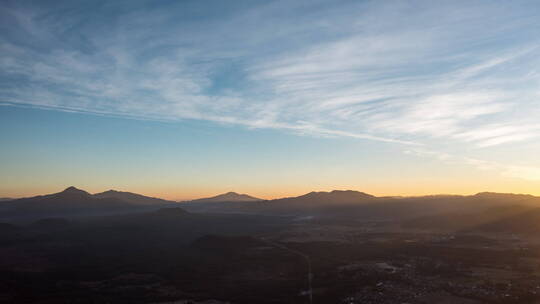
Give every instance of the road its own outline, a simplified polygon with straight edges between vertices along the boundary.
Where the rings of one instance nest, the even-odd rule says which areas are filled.
[[[313,302],[312,281],[313,277],[311,260],[309,256],[297,250],[289,248],[281,244],[262,238],[260,238],[260,240],[268,244],[281,249],[302,257],[306,262],[308,268],[307,275],[308,287],[309,303],[312,304]]]

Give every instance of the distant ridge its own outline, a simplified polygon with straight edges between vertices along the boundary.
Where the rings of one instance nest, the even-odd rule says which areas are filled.
[[[331,204],[358,203],[363,201],[376,199],[377,197],[363,192],[351,190],[332,190],[334,191],[327,192],[323,191],[319,192],[311,192],[301,196],[278,199],[273,200],[269,202],[297,204],[299,203],[304,204],[302,203],[314,205],[323,204]]]
[[[219,202],[204,204],[185,202],[183,208],[190,212],[254,214],[306,216],[329,217],[335,216],[348,217],[352,219],[384,219],[407,218],[411,219],[423,216],[432,216],[438,214],[445,215],[449,213],[464,213],[475,214],[486,210],[490,208],[513,205],[532,206],[540,207],[540,197],[518,194],[480,193],[473,195],[434,195],[411,197],[379,197],[358,191],[350,190],[334,190],[332,191],[311,192],[299,196],[275,199],[251,203],[235,202]]]
[[[94,194],[93,197],[98,198],[113,198],[120,199],[126,202],[139,205],[149,205],[164,204],[177,203],[175,202],[162,199],[158,198],[150,197],[134,193],[113,190],[109,190],[104,192]]]
[[[350,190],[335,190],[328,192],[311,192],[300,196],[268,200],[252,200],[253,204],[246,204],[245,201],[229,201],[230,194],[226,194],[225,200],[222,195],[208,199],[191,201],[185,202],[184,208],[188,211],[193,212],[239,213],[276,214],[302,214],[306,212],[310,213],[314,211],[330,207],[350,205],[350,206],[367,204],[379,200],[375,196],[362,192]],[[199,204],[199,202],[205,202],[209,204]],[[232,194],[238,196],[238,194],[234,193]]]
[[[73,186],[70,186],[62,191],[57,193],[26,198],[22,198],[14,200],[14,202],[26,202],[45,201],[58,200],[56,201],[63,200],[87,200],[92,198],[91,194],[83,190],[77,188]]]
[[[540,197],[530,195],[487,192],[482,192],[472,195],[433,195],[413,197],[377,197],[364,192],[349,190],[340,190],[312,192],[298,196],[268,200],[264,200],[245,194],[229,192],[211,197],[182,202],[182,205],[175,202],[128,192],[112,190],[94,194],[71,186],[58,193],[4,201],[0,205],[0,218],[53,217],[98,215],[152,211],[162,208],[180,207],[189,212],[233,213],[277,215],[306,215],[329,216],[338,214],[356,218],[396,218],[441,215],[441,217],[423,219],[415,225],[421,227],[426,223],[455,222],[455,213],[477,214],[490,208],[516,205],[535,208],[540,208]],[[182,210],[170,210],[162,212],[171,213],[182,213]],[[510,215],[509,211],[505,211],[505,215]]]
[[[534,198],[538,198],[538,197],[528,194],[521,194],[507,193],[487,192],[481,192],[474,195],[475,197],[486,198],[511,198],[513,199],[518,198],[529,199]]]
[[[17,199],[5,202],[0,205],[0,218],[48,217],[65,216],[76,216],[99,215],[136,212],[150,208],[161,208],[165,206],[170,206],[174,202],[143,196],[138,194],[111,190],[93,195],[83,190],[71,186],[60,192],[46,195]]]
[[[241,194],[234,192],[226,192],[228,193],[221,194],[213,197],[197,199],[189,201],[188,202],[200,203],[213,202],[250,202],[263,201],[263,199],[261,199],[245,194]]]

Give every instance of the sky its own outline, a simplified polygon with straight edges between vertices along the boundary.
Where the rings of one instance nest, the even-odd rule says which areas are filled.
[[[349,188],[377,195],[471,194],[486,191],[540,194],[540,3],[536,1],[141,1],[0,1],[0,197],[16,197],[55,192],[72,185],[94,192],[114,189],[173,199],[188,199],[235,191],[265,198],[299,195],[307,192]]]

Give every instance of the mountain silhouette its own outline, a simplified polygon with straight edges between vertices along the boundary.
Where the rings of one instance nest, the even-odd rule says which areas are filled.
[[[262,201],[264,200],[245,194],[241,194],[234,192],[228,192],[223,194],[208,198],[204,198],[188,201],[191,202],[203,203],[216,202],[251,202]]]
[[[234,213],[274,214],[296,214],[311,213],[316,209],[323,209],[328,207],[348,205],[359,205],[363,203],[373,202],[377,200],[377,197],[362,192],[349,190],[335,190],[330,192],[311,192],[301,196],[284,198],[269,200],[259,200],[255,201],[251,200],[249,205],[246,201],[236,200],[238,201],[225,200],[220,196],[203,200],[206,204],[190,204],[193,202],[197,203],[202,201],[198,200],[183,203],[183,207],[188,211],[201,212]]]
[[[272,200],[271,202],[279,203],[296,204],[309,204],[313,205],[330,204],[343,204],[360,203],[372,200],[377,198],[372,195],[362,192],[351,190],[334,190],[330,192],[311,192],[301,196],[279,199]]]
[[[110,198],[119,199],[132,204],[141,205],[149,205],[166,204],[177,203],[172,201],[168,201],[163,199],[151,197],[129,192],[125,192],[113,190],[109,190],[104,192],[94,194],[93,197],[101,199]]]
[[[263,200],[244,194],[230,192],[212,197],[183,202],[180,207],[184,210],[167,209],[160,212],[180,214],[185,210],[189,212],[231,213],[277,215],[312,216],[331,218],[336,217],[355,219],[389,219],[412,220],[406,224],[421,229],[425,227],[437,227],[449,229],[456,229],[474,227],[505,219],[499,226],[512,226],[511,223],[520,219],[514,215],[520,212],[522,207],[531,208],[540,208],[540,197],[530,195],[484,192],[469,196],[453,195],[436,195],[413,197],[378,197],[362,192],[350,190],[334,190],[329,192],[312,192],[299,196],[268,200]],[[175,202],[141,195],[135,193],[110,190],[92,195],[85,191],[71,186],[60,192],[51,194],[5,201],[0,204],[0,218],[49,217],[58,217],[98,215],[151,211],[180,206]],[[537,219],[531,215],[529,223]]]
[[[60,192],[46,195],[41,195],[32,197],[16,199],[12,200],[10,203],[24,204],[33,202],[48,203],[55,203],[53,202],[61,203],[68,200],[76,202],[80,202],[87,201],[92,199],[92,195],[84,190],[81,190],[73,186],[71,186]]]
[[[540,197],[517,194],[483,193],[465,196],[461,195],[434,195],[411,197],[378,197],[362,192],[350,190],[336,190],[328,192],[311,192],[300,196],[248,203],[237,202],[198,204],[187,202],[181,206],[190,212],[253,214],[276,215],[311,216],[330,218],[334,217],[371,220],[380,219],[398,219],[402,220],[428,216],[430,218],[423,218],[410,226],[427,226],[422,223],[438,224],[455,222],[450,226],[459,226],[469,218],[472,220],[466,223],[473,225],[479,223],[475,219],[481,213],[493,208],[517,205],[527,207],[540,207]],[[501,209],[497,214],[510,215],[512,209]],[[455,221],[456,217],[464,220]],[[487,219],[494,218],[483,216]]]
[[[157,207],[167,205],[168,201],[151,198],[131,193],[113,192],[109,191],[95,195],[93,195],[83,190],[71,186],[57,193],[26,198],[17,199],[5,202],[0,205],[0,218],[43,217],[72,216],[97,215],[134,212],[151,203]]]
[[[83,190],[77,188],[73,186],[70,186],[61,192],[54,194],[51,195],[52,197],[68,199],[86,199],[91,198],[91,194]]]

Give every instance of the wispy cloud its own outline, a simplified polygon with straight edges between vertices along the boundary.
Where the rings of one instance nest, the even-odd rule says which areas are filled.
[[[0,96],[3,102],[94,113],[167,120],[196,119],[238,124],[253,128],[275,128],[303,134],[347,137],[402,144],[438,147],[447,141],[477,149],[538,139],[540,111],[539,74],[540,16],[536,15],[538,4],[533,1],[516,5],[492,1],[439,3],[419,2],[405,4],[400,2],[270,2],[263,4],[217,6],[209,9],[204,3],[177,3],[168,7],[133,1],[128,9],[117,3],[98,2],[91,7],[75,3],[67,3],[56,6],[15,4],[6,6],[1,14],[0,59]]]
[[[404,150],[405,155],[406,154],[435,159],[446,163],[463,165],[464,164],[469,165],[479,170],[485,171],[489,171],[508,177],[531,181],[540,181],[540,167],[530,166],[516,165],[478,159],[477,158],[465,157],[451,154],[444,152],[416,148],[412,149]]]

